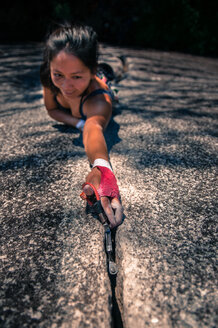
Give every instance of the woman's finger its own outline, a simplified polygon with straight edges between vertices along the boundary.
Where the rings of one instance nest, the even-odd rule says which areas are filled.
[[[122,207],[119,201],[115,198],[110,202],[109,198],[107,197],[101,197],[101,203],[105,213],[110,223],[110,228],[113,228],[120,224],[122,221],[122,216],[123,214]]]
[[[115,218],[116,223],[117,221],[117,225],[121,224],[123,219],[123,208],[120,202],[117,198],[113,198],[111,202],[111,206],[114,212]]]
[[[102,198],[101,196],[101,203],[105,213],[110,223],[110,227],[112,228],[116,226],[116,223],[114,213],[110,203],[110,201],[108,197],[103,196]]]

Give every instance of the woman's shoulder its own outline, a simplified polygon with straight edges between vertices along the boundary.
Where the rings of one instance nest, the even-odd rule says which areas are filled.
[[[110,114],[112,107],[112,100],[110,92],[108,86],[97,77],[92,81],[92,84],[85,96],[82,97],[80,108],[80,112],[82,112],[84,116],[89,117],[95,115],[99,115],[108,116],[108,114]]]
[[[113,95],[111,91],[108,86],[97,77],[96,77],[95,81],[91,82],[93,83],[86,94],[82,97],[81,102],[82,105],[88,106],[89,104],[92,105],[97,102],[100,103],[105,103],[112,102],[113,100]]]
[[[98,76],[96,74],[94,78],[92,81],[90,90],[91,92],[97,90],[97,89],[108,90],[109,88],[106,82]]]

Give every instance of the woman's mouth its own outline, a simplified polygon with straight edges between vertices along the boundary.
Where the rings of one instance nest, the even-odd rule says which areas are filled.
[[[70,96],[75,92],[71,90],[72,91],[63,91],[65,90],[62,91],[64,95],[69,96]]]

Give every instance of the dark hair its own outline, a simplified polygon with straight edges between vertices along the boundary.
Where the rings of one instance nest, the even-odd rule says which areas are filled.
[[[42,85],[51,89],[56,94],[59,90],[52,82],[50,74],[50,63],[55,56],[61,51],[63,50],[70,54],[72,54],[77,57],[89,68],[92,73],[94,73],[97,67],[98,55],[98,48],[97,35],[95,31],[90,26],[80,25],[74,25],[66,24],[62,25],[54,31],[49,35],[45,44],[44,54],[43,58],[43,62],[40,68],[40,78]]]

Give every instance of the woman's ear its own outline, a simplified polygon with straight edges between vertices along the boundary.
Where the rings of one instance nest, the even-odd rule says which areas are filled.
[[[93,68],[91,72],[92,78],[94,78],[94,77],[97,73],[97,67]]]

